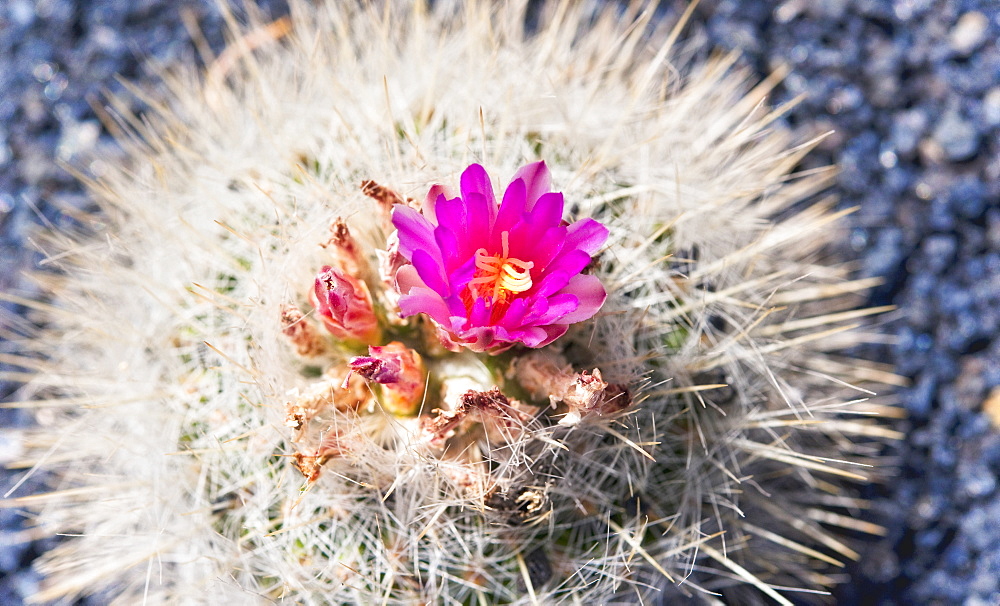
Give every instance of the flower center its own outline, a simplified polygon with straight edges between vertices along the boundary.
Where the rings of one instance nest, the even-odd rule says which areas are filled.
[[[476,271],[475,276],[468,284],[474,296],[481,298],[489,297],[494,305],[505,302],[510,294],[524,292],[531,288],[532,282],[529,270],[534,266],[534,262],[526,262],[516,258],[509,257],[509,232],[505,231],[501,233],[502,243],[502,255],[488,255],[484,248],[478,249],[475,254]]]

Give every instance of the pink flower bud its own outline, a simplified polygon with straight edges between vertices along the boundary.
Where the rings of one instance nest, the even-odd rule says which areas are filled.
[[[365,343],[373,343],[379,339],[379,328],[370,293],[364,282],[329,266],[324,266],[317,276],[311,297],[311,301],[328,331],[338,338]]]
[[[359,356],[350,360],[349,365],[352,371],[373,382],[381,384],[382,405],[393,414],[402,416],[415,414],[423,399],[425,384],[425,371],[421,356],[396,340],[384,346],[369,346],[369,356]]]

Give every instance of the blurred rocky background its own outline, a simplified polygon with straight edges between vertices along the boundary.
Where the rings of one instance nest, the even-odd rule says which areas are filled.
[[[783,66],[791,70],[772,98],[776,104],[806,94],[784,121],[807,136],[833,130],[802,168],[833,164],[841,168],[833,189],[844,207],[859,206],[845,235],[844,251],[858,259],[859,275],[884,277],[884,284],[872,292],[870,304],[900,307],[884,324],[887,340],[858,353],[894,366],[911,384],[898,393],[909,417],[899,424],[907,439],[891,453],[901,464],[885,484],[867,491],[877,506],[857,515],[885,524],[888,535],[865,543],[864,556],[836,596],[841,604],[1000,604],[1000,218],[1000,2],[996,0],[702,0],[687,29],[686,39],[705,48],[735,50],[762,77]],[[157,66],[200,61],[196,46],[202,42],[218,53],[224,46],[224,19],[213,0],[0,0],[0,292],[30,298],[37,292],[23,272],[41,261],[28,241],[39,225],[69,226],[89,203],[80,185],[65,169],[66,164],[96,175],[120,154],[98,115],[108,95],[125,90],[118,78],[155,87]],[[33,558],[56,543],[36,539],[21,511],[0,509],[0,604],[16,606],[35,591],[40,579],[30,566]],[[0,373],[20,370],[3,362],[10,335],[25,331],[18,304],[0,301]],[[0,408],[0,427],[28,423],[26,413]],[[264,15],[275,19],[287,11],[281,0],[267,0],[260,5]],[[0,494],[6,493],[23,475],[0,470]],[[667,0],[661,10],[667,19],[683,10],[683,3]],[[0,377],[0,398],[10,398],[15,386]],[[0,435],[0,455],[17,447]],[[126,96],[135,112],[143,109],[140,102]]]

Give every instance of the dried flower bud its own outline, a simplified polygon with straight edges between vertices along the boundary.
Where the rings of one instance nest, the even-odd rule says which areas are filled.
[[[565,426],[578,424],[584,416],[591,414],[605,416],[627,408],[632,402],[627,386],[619,384],[609,384],[603,380],[600,369],[594,369],[592,373],[585,371],[576,374],[561,355],[540,350],[521,357],[512,364],[507,376],[515,379],[537,399],[548,397],[552,404],[563,403],[568,410],[558,424]]]
[[[495,440],[501,439],[505,442],[510,442],[514,432],[520,433],[532,417],[528,410],[521,410],[520,403],[505,396],[497,387],[485,391],[468,390],[461,398],[459,405],[453,410],[435,410],[436,417],[422,419],[423,441],[435,447],[442,447],[447,439],[453,436],[463,424],[476,421],[482,423],[488,435]]]
[[[506,373],[506,377],[515,379],[531,396],[535,400],[543,400],[551,397],[553,404],[561,399],[560,394],[564,391],[565,387],[573,378],[573,372],[572,367],[563,355],[550,349],[542,349],[517,357],[513,362]]]
[[[323,439],[319,447],[312,454],[305,454],[298,452],[294,453],[292,464],[303,476],[306,480],[307,485],[312,485],[320,478],[323,466],[332,459],[355,455],[354,448],[356,437],[342,435],[333,429]]]
[[[384,346],[369,346],[369,356],[360,356],[352,358],[349,363],[352,372],[356,373],[368,380],[382,385],[382,404],[392,414],[404,416],[416,413],[423,398],[425,385],[425,370],[421,357],[416,352],[396,340]]]
[[[329,407],[341,412],[354,411],[367,404],[371,398],[371,393],[360,378],[352,378],[349,371],[345,371],[342,366],[327,371],[326,376],[312,384],[302,393],[298,388],[290,392],[291,400],[286,403],[286,416],[285,425],[297,431],[298,435],[292,441],[298,441],[310,421]]]
[[[435,448],[442,448],[447,440],[455,435],[457,429],[469,414],[467,410],[460,408],[454,411],[449,411],[438,409],[432,411],[438,416],[432,417],[421,417],[421,441]]]
[[[361,269],[364,265],[363,257],[359,253],[359,248],[346,223],[342,218],[338,217],[329,227],[330,235],[328,239],[319,245],[332,253],[336,265],[348,274],[357,277],[361,276]]]
[[[583,371],[575,376],[572,382],[562,396],[562,401],[572,409],[587,411],[595,409],[601,401],[604,392],[609,384],[603,380],[599,369],[594,369],[593,374]]]
[[[580,422],[587,415],[606,416],[611,415],[627,408],[632,404],[631,393],[625,384],[609,384],[603,381],[599,370],[595,368],[592,375],[584,371],[578,374],[569,388],[563,396],[562,401],[569,407],[566,415],[559,421],[560,425],[569,426]]]
[[[399,204],[405,204],[413,200],[405,200],[399,193],[388,187],[379,184],[372,180],[363,180],[360,185],[361,190],[363,194],[373,199],[378,205],[382,213],[384,223],[387,227],[390,226],[390,219],[393,206]]]
[[[401,204],[405,202],[402,196],[390,188],[383,186],[372,180],[363,180],[360,186],[363,194],[375,200],[383,209],[387,214],[391,211],[393,204]]]
[[[312,485],[319,479],[322,469],[322,464],[326,461],[321,462],[316,454],[308,455],[296,452],[294,456],[292,463],[295,468],[303,475],[308,485]]]
[[[321,335],[314,324],[306,319],[302,311],[295,305],[287,304],[282,306],[281,313],[282,332],[287,336],[299,355],[310,358],[322,355],[326,352],[327,346],[325,338]]]
[[[379,337],[379,329],[368,287],[364,282],[329,266],[324,266],[317,276],[311,296],[311,301],[328,330],[338,338],[366,343],[376,342]]]

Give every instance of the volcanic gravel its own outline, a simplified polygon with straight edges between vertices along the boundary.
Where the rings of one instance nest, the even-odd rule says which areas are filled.
[[[862,561],[850,570],[851,581],[837,591],[839,603],[1000,605],[1000,264],[1000,4],[995,0],[787,0],[778,2],[702,0],[687,29],[687,40],[709,47],[741,50],[744,62],[763,76],[785,65],[791,70],[771,100],[778,103],[806,94],[784,121],[805,136],[834,130],[808,159],[804,168],[833,164],[841,168],[833,188],[844,207],[858,206],[843,250],[859,259],[859,273],[886,280],[871,296],[870,304],[899,306],[885,327],[892,344],[862,348],[859,353],[892,363],[912,384],[899,392],[909,418],[899,424],[907,439],[894,450],[901,467],[883,484],[868,491],[877,505],[863,517],[886,525],[888,536],[866,544]],[[25,241],[37,224],[71,225],[72,211],[89,207],[81,186],[61,167],[97,153],[102,159],[84,167],[95,175],[119,155],[96,111],[107,93],[124,90],[116,78],[147,83],[157,81],[149,60],[162,65],[199,60],[187,24],[196,23],[215,52],[224,47],[222,14],[211,0],[3,0],[0,4],[0,291],[29,297],[37,292],[21,272],[40,261]],[[22,512],[0,508],[0,604],[16,606],[37,589],[39,578],[29,563],[56,542],[33,541]],[[0,354],[11,349],[2,334],[23,329],[16,304],[3,304]],[[23,412],[0,408],[0,427],[28,423]],[[24,472],[0,472],[0,494],[7,492]],[[280,0],[267,0],[262,10],[273,18],[285,13]],[[0,457],[17,447],[0,433]],[[10,397],[16,386],[0,381],[0,397]],[[0,371],[18,371],[0,361]],[[674,15],[682,6],[666,4]]]
[[[785,64],[793,70],[774,99],[780,103],[804,92],[808,97],[789,114],[788,122],[812,132],[834,130],[807,162],[813,165],[833,163],[841,169],[834,188],[844,206],[859,206],[847,244],[860,258],[862,275],[883,277],[886,283],[871,295],[872,305],[896,304],[900,311],[886,329],[895,339],[889,348],[865,352],[894,365],[913,384],[900,392],[909,418],[899,427],[907,436],[896,452],[902,465],[885,487],[869,491],[878,506],[867,517],[888,527],[888,536],[869,546],[850,583],[837,592],[840,603],[919,604],[950,603],[1000,605],[1000,338],[1000,35],[1000,4],[996,0],[962,1],[789,0],[781,3],[720,2],[704,6],[701,29],[713,45],[742,50],[748,62],[763,74]]]

